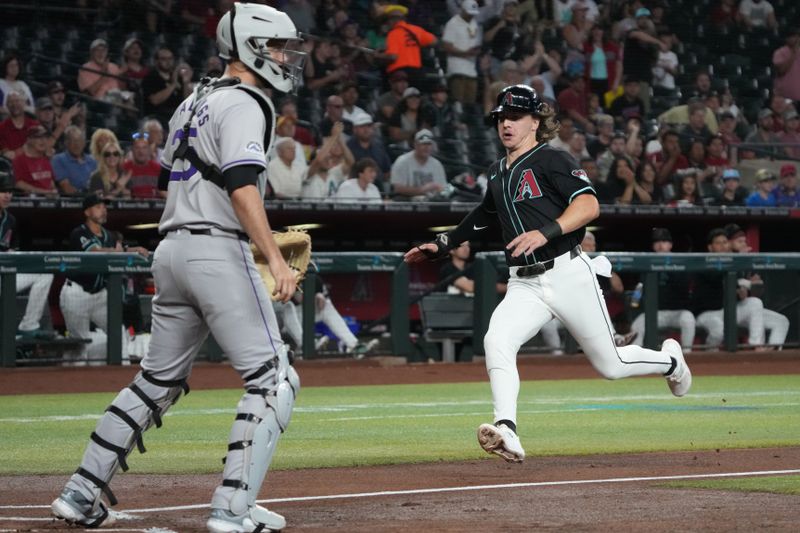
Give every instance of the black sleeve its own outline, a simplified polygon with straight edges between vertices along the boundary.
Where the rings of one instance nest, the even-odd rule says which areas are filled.
[[[154,71],[150,73],[142,80],[141,87],[147,105],[150,105],[148,98],[150,95],[155,93],[164,88],[157,87],[159,80],[155,77],[159,75]]]
[[[568,205],[576,196],[587,193],[597,195],[585,171],[578,167],[574,159],[568,153],[558,150],[552,150],[553,153],[550,159],[550,171],[547,176],[552,180],[551,184],[559,193]]]
[[[171,172],[171,170],[164,168],[166,167],[162,167],[158,179],[158,189],[162,191],[166,191],[168,189],[169,179]]]
[[[461,222],[457,227],[449,232],[449,247],[453,248],[458,246],[463,242],[470,240],[481,232],[486,230],[496,222],[496,210],[491,189],[491,185],[488,185],[486,194],[482,202],[471,211]]]
[[[229,195],[236,189],[249,185],[257,185],[259,174],[264,170],[263,167],[256,165],[240,165],[227,169],[223,174],[225,187]]]
[[[70,235],[70,249],[78,251],[86,251],[86,248],[84,246],[84,239],[81,238],[85,236],[80,226],[72,231]],[[85,241],[88,245],[89,241]]]
[[[398,107],[394,111],[392,115],[388,121],[388,126],[402,128],[402,118],[401,120],[402,114]]]

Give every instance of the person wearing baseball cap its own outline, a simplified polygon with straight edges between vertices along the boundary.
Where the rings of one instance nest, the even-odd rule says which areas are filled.
[[[426,109],[422,107],[421,92],[415,87],[407,87],[403,93],[402,100],[395,110],[388,122],[388,130],[389,142],[399,143],[406,147],[410,146],[414,134],[416,130],[424,125],[429,125],[434,121]]]
[[[776,205],[782,207],[800,207],[800,189],[798,189],[797,168],[794,163],[786,163],[780,167],[780,185],[775,189]]]
[[[108,44],[103,38],[97,38],[91,42],[89,49],[90,58],[88,62],[84,63],[78,75],[77,83],[80,91],[100,100],[110,91],[123,89],[122,81],[117,76],[121,76],[121,69],[108,59],[109,51]]]
[[[726,168],[722,174],[722,190],[720,196],[720,205],[725,206],[743,206],[748,195],[748,191],[740,185],[741,179],[739,171],[734,168]]]
[[[53,169],[50,160],[46,154],[48,147],[49,134],[43,126],[37,124],[28,130],[27,139],[22,151],[13,161],[14,175],[16,179],[16,188],[26,193],[37,195],[56,196],[58,192],[55,185]]]
[[[747,243],[745,231],[737,223],[729,223],[722,229],[724,229],[732,251],[738,253],[749,253],[752,249]]]
[[[56,119],[52,100],[48,97],[38,97],[35,102],[35,110],[36,118],[40,124],[46,129],[49,135],[54,139],[51,140],[55,143],[56,139],[61,135],[65,126],[61,126]]]
[[[755,180],[756,182],[755,189],[745,201],[745,205],[749,207],[776,207],[775,187],[777,179],[774,173],[768,169],[762,168],[755,173]]]
[[[107,274],[88,274],[72,271],[67,273],[65,282],[61,289],[59,302],[67,330],[72,337],[93,339],[89,345],[84,344],[72,357],[76,358],[75,364],[89,364],[93,361],[100,362],[105,360],[108,328],[107,319]],[[89,194],[82,201],[83,222],[71,231],[69,241],[69,249],[81,252],[134,252],[148,258],[149,251],[140,247],[127,248],[122,245],[117,232],[107,230],[104,226],[108,218],[107,206],[109,201],[96,194]],[[127,335],[123,334],[122,355],[127,360]],[[94,331],[90,331],[90,323],[94,323],[97,327]]]
[[[413,149],[397,158],[391,168],[391,182],[394,193],[400,199],[408,200],[429,198],[444,190],[447,184],[446,174],[443,165],[432,155],[435,144],[433,133],[427,129],[421,129],[413,136],[414,142]]]
[[[53,280],[53,274],[17,273],[16,278],[16,293],[29,292],[24,314],[15,332],[18,338],[48,339],[54,336],[53,332],[41,330],[41,319],[47,302],[49,290]],[[19,248],[20,238],[16,218],[8,210],[14,191],[13,172],[9,163],[4,160],[0,160],[0,253],[14,251]]]
[[[691,277],[687,273],[667,271],[659,274],[658,279],[658,300],[657,325],[658,329],[667,328],[680,330],[680,342],[684,352],[691,351],[696,331],[696,323],[694,315],[689,309],[691,302]],[[654,227],[651,232],[651,250],[657,254],[668,254],[673,252],[673,238],[669,229],[662,227]],[[645,314],[641,313],[636,317],[631,326],[631,331],[635,333],[632,343],[639,346],[643,346],[645,335]]]
[[[742,147],[743,153],[742,158],[748,157],[781,158],[785,156],[783,148],[780,146],[781,140],[773,130],[774,126],[774,112],[768,108],[763,108],[758,112],[757,119],[757,129],[748,135],[745,139],[745,145],[751,143],[763,146],[758,146]]]
[[[788,157],[796,160],[800,159],[800,117],[793,106],[783,112],[783,131],[778,134],[782,142],[791,146],[785,146],[785,151]]]
[[[125,42],[122,49],[123,56],[121,72],[129,78],[141,81],[148,75],[150,71],[149,67],[142,62],[144,51],[144,46],[141,40],[136,37],[132,37]]]
[[[56,119],[60,118],[65,111],[66,91],[62,81],[54,80],[47,84],[47,97],[49,97],[52,102]]]
[[[650,87],[653,77],[652,69],[658,56],[652,51],[662,46],[656,34],[655,27],[651,18],[651,13],[649,9],[641,7],[634,13],[635,25],[626,35],[623,44],[625,52],[622,58],[622,71],[627,81],[631,83],[639,83],[638,97],[642,100],[643,106],[639,111],[642,116],[646,116],[650,109]]]
[[[409,77],[409,82],[416,87],[427,87],[422,65],[422,48],[434,46],[437,42],[436,36],[419,26],[406,22],[405,18],[408,12],[408,7],[396,4],[383,6],[382,15],[386,18],[391,30],[387,32],[385,53],[394,59],[386,66],[386,73],[390,75],[397,70],[405,70]]]

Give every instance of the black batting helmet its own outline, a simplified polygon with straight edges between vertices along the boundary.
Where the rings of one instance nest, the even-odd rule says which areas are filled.
[[[491,112],[492,119],[496,121],[501,113],[506,110],[515,110],[536,115],[540,114],[543,110],[544,103],[536,92],[532,87],[522,84],[505,87],[498,95],[497,98],[496,106]]]

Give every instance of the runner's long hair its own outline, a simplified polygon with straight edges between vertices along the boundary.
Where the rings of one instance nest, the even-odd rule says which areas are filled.
[[[555,119],[555,112],[551,106],[546,103],[542,103],[540,110],[537,115],[540,120],[540,123],[536,133],[537,142],[546,142],[555,137],[559,130],[560,126],[560,122]]]

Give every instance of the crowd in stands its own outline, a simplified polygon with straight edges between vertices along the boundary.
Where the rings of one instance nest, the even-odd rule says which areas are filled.
[[[272,0],[267,3],[286,11],[305,35],[305,83],[297,95],[273,94],[279,119],[268,172],[270,198],[357,201],[454,199],[454,183],[469,183],[479,194],[480,174],[500,153],[495,133],[485,117],[503,86],[520,82],[533,86],[557,112],[562,127],[551,144],[569,152],[585,169],[602,203],[681,206],[798,206],[797,166],[800,159],[800,24],[800,7],[790,0],[708,0],[697,2],[650,0],[403,0]],[[120,198],[160,198],[156,183],[168,118],[204,76],[219,76],[225,67],[212,47],[217,20],[230,1],[188,0],[173,2],[149,2],[133,10],[121,2],[103,2],[100,8],[33,26],[10,14],[0,37],[0,154],[11,162],[18,193],[49,196],[97,193]]]

